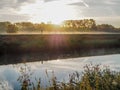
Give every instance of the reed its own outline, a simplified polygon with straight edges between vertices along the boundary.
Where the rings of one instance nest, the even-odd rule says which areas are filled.
[[[20,83],[21,83],[21,90],[120,90],[120,72],[116,71],[114,71],[110,70],[110,68],[106,66],[103,67],[102,65],[96,65],[88,64],[84,66],[84,70],[83,70],[82,74],[81,74],[77,72],[72,73],[74,74],[69,75],[69,81],[66,83],[65,81],[59,82],[54,74],[54,72],[52,72],[52,78],[49,78],[49,76],[46,70],[46,74],[49,79],[49,81],[48,81],[50,85],[45,88],[44,89],[41,85],[41,79],[37,80],[36,81],[38,82],[34,83],[29,80],[31,79],[30,76],[33,75],[29,73],[31,72],[27,72],[25,75],[25,72],[23,73],[24,70],[22,69],[23,76],[21,73],[21,75],[22,79]],[[17,80],[20,81],[20,78]]]

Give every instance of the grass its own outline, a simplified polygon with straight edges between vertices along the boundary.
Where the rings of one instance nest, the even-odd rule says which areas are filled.
[[[29,54],[27,55],[29,56],[34,53],[35,54],[36,52],[39,57],[40,55],[40,59],[45,60],[49,60],[61,58],[68,58],[75,57],[99,55],[110,54],[120,53],[120,35],[118,34],[34,34],[26,35],[22,34],[24,35],[0,35],[0,58],[5,55],[10,55],[12,54],[14,56]],[[2,63],[5,61],[2,58],[0,64],[7,64],[14,63],[14,61],[7,59],[9,60],[5,62],[7,63]],[[18,63],[23,61],[21,61],[15,60],[19,62]],[[30,61],[33,61],[37,59],[34,59]],[[104,50],[104,52],[100,51],[103,50]],[[39,60],[38,58],[37,60]],[[102,53],[99,53],[100,52]]]
[[[33,75],[29,72],[29,69],[27,73],[26,71],[28,68],[27,69],[25,68],[23,69],[22,67],[21,75],[18,80],[19,82],[20,80],[21,86],[21,90],[120,90],[120,72],[110,70],[110,68],[106,66],[104,67],[101,66],[103,65],[96,65],[88,64],[90,65],[86,65],[84,66],[84,70],[81,75],[77,72],[76,72],[71,75],[69,75],[69,80],[70,81],[66,82],[65,81],[59,82],[54,74],[54,72],[52,72],[52,79],[51,77],[49,81],[48,81],[50,85],[45,88],[42,87],[41,84],[42,83],[40,79],[36,80],[36,83],[34,83],[30,81],[31,77],[29,76]],[[48,73],[46,71],[46,75],[49,77]]]

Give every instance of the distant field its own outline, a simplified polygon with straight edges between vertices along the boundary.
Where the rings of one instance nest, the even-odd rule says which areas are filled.
[[[16,56],[23,55],[27,55],[33,57],[33,56],[36,57],[36,54],[40,61],[41,60],[47,60],[61,58],[79,57],[82,56],[98,55],[111,54],[120,53],[120,34],[31,34],[25,35],[27,34],[22,34],[14,35],[16,34],[12,34],[10,35],[0,35],[0,53],[1,57],[5,55],[12,55]],[[10,63],[12,62],[7,61]],[[17,61],[20,62],[22,61]],[[31,59],[30,61],[32,61]]]

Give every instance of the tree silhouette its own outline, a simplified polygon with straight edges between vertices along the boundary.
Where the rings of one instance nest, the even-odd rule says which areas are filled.
[[[16,33],[18,31],[18,27],[14,24],[9,24],[7,27],[7,33]]]

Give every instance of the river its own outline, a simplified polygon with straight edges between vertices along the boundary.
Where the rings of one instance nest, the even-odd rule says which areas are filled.
[[[42,86],[46,86],[48,81],[49,80],[47,75],[48,73],[49,77],[50,78],[51,78],[54,71],[54,74],[57,78],[59,81],[63,81],[63,79],[67,81],[68,79],[69,74],[71,74],[76,71],[80,73],[83,71],[83,67],[87,64],[91,64],[89,63],[96,64],[100,64],[104,67],[105,66],[109,66],[111,70],[115,70],[119,71],[120,69],[120,54],[114,54],[112,55],[96,56],[87,57],[77,58],[64,59],[50,60],[52,61],[37,62],[21,63],[17,64],[1,65],[0,68],[0,90],[19,90],[20,86],[20,84],[17,80],[20,75],[21,75],[20,70],[21,67],[27,67],[29,68],[28,73],[32,72],[31,79],[34,83],[35,82],[35,78],[41,78],[42,83]],[[47,74],[45,73],[47,72]],[[27,73],[27,70],[26,71]]]

